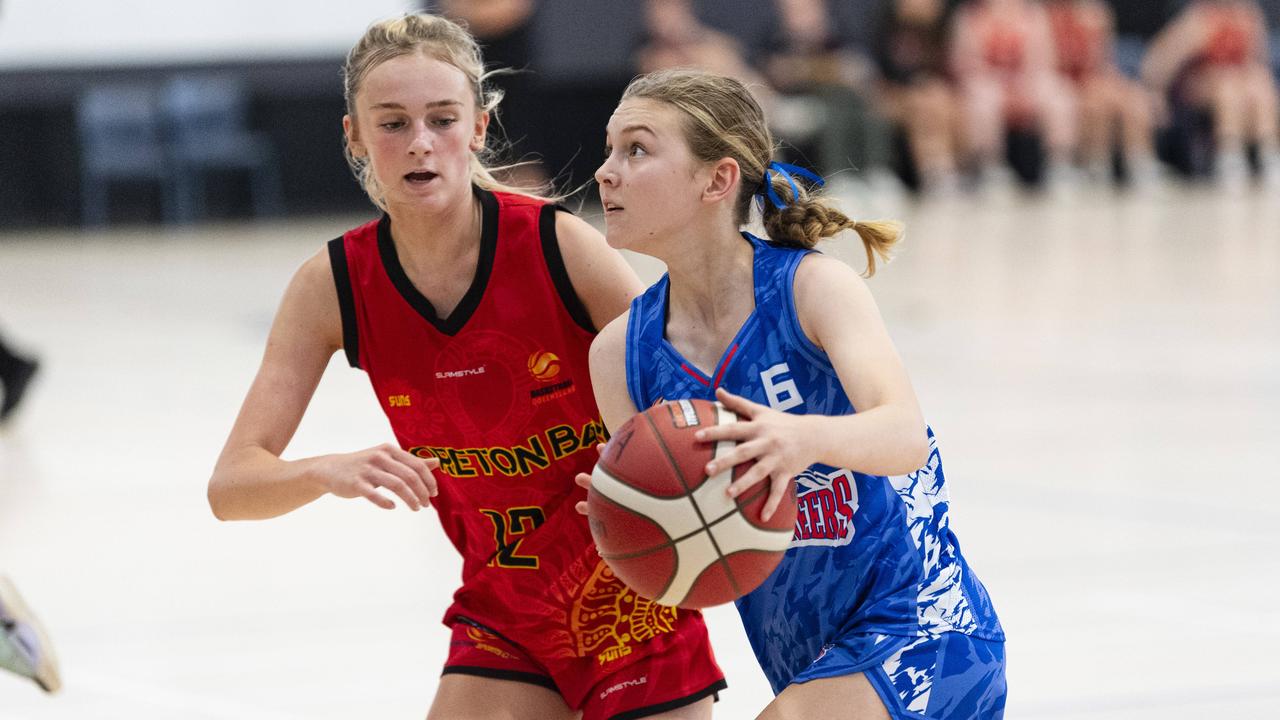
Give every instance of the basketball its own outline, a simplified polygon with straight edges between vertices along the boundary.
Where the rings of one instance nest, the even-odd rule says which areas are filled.
[[[797,510],[794,487],[767,523],[759,518],[770,488],[767,479],[735,499],[725,493],[730,481],[746,472],[752,464],[745,463],[707,478],[705,464],[733,449],[733,441],[706,443],[695,441],[695,432],[706,427],[737,422],[737,416],[720,404],[693,398],[659,404],[625,422],[608,443],[593,473],[588,499],[589,526],[600,554],[618,578],[640,595],[663,605],[694,609],[725,603],[747,594],[761,584],[778,565],[793,536]]]

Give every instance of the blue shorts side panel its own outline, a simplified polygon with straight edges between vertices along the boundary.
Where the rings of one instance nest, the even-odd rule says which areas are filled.
[[[863,672],[879,695],[894,720],[1002,720],[1007,693],[1004,643],[979,639],[960,633],[945,633],[938,636],[910,639],[906,644],[883,642],[883,648],[892,648],[891,655],[869,667],[864,663],[869,654],[865,645],[868,639],[878,636],[860,636],[852,648],[845,648],[843,642],[833,645],[821,658],[795,678],[794,682],[847,675]],[[855,648],[862,650],[852,654],[848,651]]]

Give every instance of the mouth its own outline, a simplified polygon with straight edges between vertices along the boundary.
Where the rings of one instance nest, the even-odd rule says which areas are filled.
[[[423,170],[408,173],[404,176],[405,180],[411,184],[417,184],[419,185],[426,184],[438,177],[437,173],[430,171]]]
[[[624,208],[616,203],[610,202],[604,202],[603,206],[605,214],[608,215],[615,214],[621,212]]]

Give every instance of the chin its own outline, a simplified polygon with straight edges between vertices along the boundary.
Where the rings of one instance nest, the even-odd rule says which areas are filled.
[[[604,235],[607,243],[611,248],[620,250],[624,249],[633,250],[632,243],[632,239],[628,233],[617,227],[612,227],[606,222]]]

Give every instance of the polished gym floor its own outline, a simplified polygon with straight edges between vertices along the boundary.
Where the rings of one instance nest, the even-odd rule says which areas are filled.
[[[1280,306],[1280,200],[1262,189],[1234,195],[1183,186],[1134,196],[1094,187],[1042,197],[1009,192],[914,203],[880,192],[867,198],[846,182],[844,207],[862,217],[889,215],[906,220],[910,234],[898,258],[870,281],[930,421],[940,438],[953,500],[953,524],[968,558],[991,592],[1009,635],[1009,718],[1173,719],[1280,716],[1280,612]],[[204,500],[208,475],[258,363],[275,305],[292,271],[327,240],[364,218],[336,217],[272,223],[220,222],[190,228],[0,233],[0,331],[12,344],[40,355],[42,369],[25,407],[0,433],[0,572],[14,579],[56,640],[66,688],[55,698],[10,675],[0,675],[0,719],[281,720],[421,718],[430,702],[448,640],[440,621],[461,567],[430,512],[382,511],[367,503],[326,498],[286,517],[261,523],[218,523]],[[363,448],[392,438],[364,377],[335,358],[286,457]],[[730,687],[717,707],[718,718],[751,718],[770,698],[731,606],[707,613]],[[828,243],[826,250],[856,263],[863,255],[853,238]],[[660,271],[642,257],[635,262],[647,281]]]

